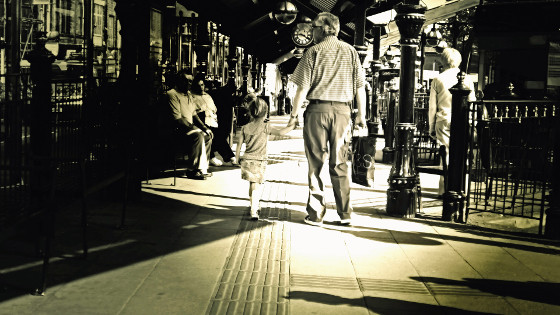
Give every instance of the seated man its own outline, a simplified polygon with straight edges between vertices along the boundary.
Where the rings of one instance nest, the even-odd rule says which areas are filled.
[[[196,113],[196,107],[189,92],[190,86],[193,80],[193,76],[187,70],[183,69],[177,73],[177,78],[175,82],[175,87],[167,92],[168,101],[174,121],[174,143],[179,146],[180,150],[186,152],[188,156],[188,169],[186,172],[186,177],[202,181],[213,174],[207,172],[208,168],[208,160],[211,148],[213,134],[200,119]]]

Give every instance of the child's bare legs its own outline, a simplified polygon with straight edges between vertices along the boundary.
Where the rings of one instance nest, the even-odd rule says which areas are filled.
[[[259,206],[261,191],[261,185],[258,183],[254,182],[250,182],[249,191],[250,206],[251,216],[252,219],[258,219],[258,214]]]

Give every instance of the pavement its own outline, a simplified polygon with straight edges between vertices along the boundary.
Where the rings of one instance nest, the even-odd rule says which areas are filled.
[[[229,166],[213,167],[213,176],[203,181],[179,177],[174,187],[172,173],[165,172],[141,184],[141,193],[129,203],[125,229],[114,228],[120,221],[120,205],[116,202],[97,202],[91,207],[88,235],[90,251],[86,260],[80,256],[81,245],[78,207],[61,210],[57,220],[58,232],[53,242],[53,258],[50,265],[48,287],[44,297],[27,294],[37,283],[40,275],[40,261],[25,238],[2,245],[0,253],[0,314],[560,314],[560,242],[509,230],[441,221],[441,200],[429,198],[429,192],[437,192],[438,176],[422,174],[424,214],[412,219],[390,217],[385,212],[390,165],[376,163],[374,187],[364,187],[352,183],[353,226],[338,226],[333,196],[329,184],[328,209],[322,228],[303,224],[307,194],[306,174],[307,168],[300,128],[285,136],[271,138],[269,145],[270,160],[261,200],[261,220],[249,221],[248,182],[241,179],[239,168]],[[287,122],[287,116],[271,116],[271,124],[282,126]]]

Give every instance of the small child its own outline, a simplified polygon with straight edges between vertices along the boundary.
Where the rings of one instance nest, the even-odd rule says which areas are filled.
[[[246,106],[251,117],[250,121],[242,127],[238,139],[236,149],[236,155],[241,167],[241,178],[250,182],[249,189],[250,208],[251,220],[259,220],[259,206],[261,190],[261,185],[264,181],[264,175],[267,163],[267,149],[268,135],[284,135],[295,128],[295,123],[282,128],[276,129],[271,128],[268,122],[265,122],[268,109],[267,103],[262,98],[256,97],[251,97]],[[243,143],[246,144],[244,155],[240,158],[240,150]]]

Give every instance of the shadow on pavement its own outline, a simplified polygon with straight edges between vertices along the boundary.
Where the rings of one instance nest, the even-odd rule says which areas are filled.
[[[434,277],[410,277],[414,280],[426,283],[431,283],[443,285],[467,287],[499,296],[506,297],[511,297],[519,299],[555,305],[560,305],[560,301],[558,298],[558,292],[560,292],[560,283],[551,282],[521,281],[486,279],[465,278],[462,280],[456,280]]]
[[[467,243],[517,249],[539,253],[559,255],[560,250],[552,248],[533,246],[526,244],[508,242],[508,240],[524,241],[538,243],[541,240],[529,239],[513,234],[506,234],[489,229],[481,228],[471,229],[457,223],[419,221],[419,220],[388,217],[397,220],[410,221],[415,223],[433,225],[446,228],[451,228],[466,234],[470,234],[495,238],[500,238],[505,240],[484,239],[459,235],[448,235],[444,234],[413,231],[409,232],[363,226],[354,224],[350,227],[338,226],[335,224],[324,224],[323,228],[342,232],[366,239],[370,239],[382,242],[389,242],[394,243],[397,238],[399,244],[430,245],[428,246],[442,245],[444,241],[457,241]],[[379,232],[390,233],[393,237],[389,239],[381,237]],[[550,242],[558,246],[558,242]]]
[[[451,307],[435,305],[388,298],[366,296],[363,298],[346,298],[331,294],[303,291],[292,291],[289,296],[290,300],[297,300],[297,299],[329,305],[345,305],[363,307],[365,302],[366,306],[369,310],[378,314],[489,314],[482,312],[469,311]]]
[[[219,210],[143,192],[139,200],[130,202],[125,229],[115,229],[115,218],[119,216],[120,204],[116,202],[104,207],[91,209],[88,230],[89,253],[86,259],[82,257],[82,244],[79,207],[63,209],[57,213],[56,232],[52,244],[52,256],[49,268],[46,294],[49,295],[49,288],[55,286],[135,264],[192,247],[198,246],[235,235],[240,227],[234,224],[240,220],[232,216],[243,216],[246,207],[226,207]],[[0,302],[28,294],[31,290],[37,286],[40,278],[42,257],[35,252],[35,245],[30,238],[21,235],[15,240],[2,243],[0,249]],[[205,233],[194,240],[182,241],[183,235],[189,235],[200,228],[211,228],[216,224],[227,220],[232,220],[231,229],[217,228],[215,233]],[[210,221],[203,224],[193,224],[193,219],[201,212],[216,216],[218,220]]]

